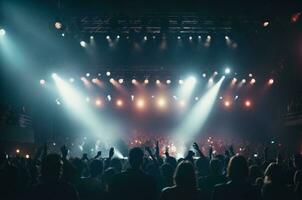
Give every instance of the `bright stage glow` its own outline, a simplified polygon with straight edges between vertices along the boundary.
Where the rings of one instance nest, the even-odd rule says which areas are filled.
[[[141,98],[137,100],[136,104],[137,108],[142,109],[145,107],[145,103],[144,99],[141,99]]]
[[[146,41],[147,40],[147,36],[144,36],[144,40]]]
[[[180,40],[181,38],[181,36],[177,36],[177,39]]]
[[[239,97],[237,94],[234,99],[237,100]]]
[[[88,97],[86,97],[86,101],[89,102],[90,102],[90,98]]]
[[[120,35],[117,35],[116,38],[119,39],[120,39]]]
[[[263,21],[263,27],[268,27],[269,25],[269,21],[265,21],[264,23]]]
[[[107,34],[106,39],[109,40],[110,38],[109,34],[108,36]]]
[[[226,107],[230,107],[231,103],[229,100],[225,100],[224,103],[225,108]]]
[[[229,36],[225,36],[225,40],[230,40]]]
[[[207,40],[211,40],[211,36],[209,34],[207,37]]]
[[[94,39],[94,35],[93,37],[91,34],[90,39]]]
[[[218,73],[216,70],[214,73],[215,76],[219,74]]]
[[[187,101],[190,97],[191,96],[193,91],[195,88],[197,81],[195,77],[193,76],[188,77],[185,81],[178,82],[182,85],[181,86],[179,89],[177,96],[178,96],[185,101]]]
[[[156,80],[156,84],[159,85],[160,84],[160,80]]]
[[[199,97],[195,97],[195,101],[198,101],[199,99]]]
[[[268,84],[271,85],[274,83],[274,79],[270,78],[272,79],[269,79]]]
[[[29,154],[27,154],[25,155],[26,159],[29,159],[30,158]]]
[[[253,77],[253,74],[249,73],[249,77]]]
[[[183,84],[183,80],[179,80],[179,84]]]
[[[93,78],[92,81],[93,83],[97,83],[97,78]]]
[[[256,83],[256,81],[253,77],[253,79],[251,79],[250,84],[252,84],[252,85]]]
[[[205,79],[206,75],[204,72],[202,75]]]
[[[189,40],[192,40],[192,36],[189,36]]]
[[[244,104],[246,108],[247,106],[247,108],[251,107],[251,101],[250,100],[246,100]]]
[[[235,79],[234,77],[232,80],[232,85],[235,85],[237,81],[236,77]]]
[[[224,74],[230,74],[231,71],[230,68],[226,68],[224,72],[226,73]]]
[[[114,83],[114,79],[112,78],[111,77],[109,81],[111,81],[109,82],[113,84]]]
[[[148,78],[147,80],[146,78],[144,81],[145,84],[148,84],[149,82]]]
[[[69,81],[71,83],[75,82],[74,81],[74,78],[70,78]]]
[[[200,133],[200,131],[204,125],[213,107],[215,102],[221,86],[223,82],[224,78],[222,77],[213,87],[209,88],[209,89],[194,106],[185,119],[177,126],[173,132],[173,139],[177,145],[178,149],[183,157],[187,149],[185,148],[185,144],[191,143],[194,141],[196,134]]]
[[[108,70],[106,73],[106,76],[110,76],[111,74],[110,70],[109,72]]]
[[[65,33],[60,34],[62,35],[63,38],[65,35]]]
[[[167,84],[171,84],[171,80],[167,80],[166,82]]]
[[[180,100],[179,103],[180,108],[181,107],[185,107],[186,106],[186,102],[184,100]]]
[[[110,102],[112,98],[111,99],[111,95],[107,95],[107,100]]]
[[[16,153],[19,154],[20,152],[20,150],[18,149],[16,149]]]
[[[80,44],[82,47],[86,47],[86,45],[87,45],[85,41],[81,41]]]
[[[44,79],[41,79],[40,82],[41,85],[45,85],[45,83],[46,83]]]
[[[246,83],[246,79],[242,79],[241,83],[242,81],[242,83]]]
[[[102,105],[102,101],[99,99],[98,98],[95,102],[95,104],[98,108],[99,107]]]
[[[123,79],[119,79],[118,83],[119,82],[121,84],[125,81]]]
[[[0,29],[0,36],[4,36],[6,33],[7,32],[3,29]]]
[[[136,79],[132,79],[132,84],[136,84],[137,83]]]
[[[119,98],[116,102],[116,104],[118,107],[122,107],[123,105],[123,101],[120,99]]]
[[[55,26],[56,29],[61,29],[62,27],[62,23],[60,22],[55,22],[54,26]]]
[[[160,108],[165,108],[167,104],[167,102],[165,98],[163,97],[159,97],[157,101],[157,106]]]
[[[86,73],[86,77],[89,77],[90,75],[90,73]]]

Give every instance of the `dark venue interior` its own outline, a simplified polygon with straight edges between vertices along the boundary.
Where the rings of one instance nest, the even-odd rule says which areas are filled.
[[[70,0],[1,0],[0,6],[0,199],[151,199],[155,200],[182,199],[218,200],[222,199],[257,200],[302,199],[302,13],[302,1],[287,1],[258,0],[252,1],[186,0],[174,1]]]

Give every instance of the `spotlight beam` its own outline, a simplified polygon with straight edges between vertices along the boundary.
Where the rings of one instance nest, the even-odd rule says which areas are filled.
[[[212,109],[218,94],[223,81],[226,78],[223,76],[214,86],[210,88],[207,92],[198,102],[192,109],[189,113],[188,115],[182,123],[177,127],[173,133],[175,142],[179,142],[183,143],[178,145],[182,148],[179,148],[182,152],[184,156],[185,150],[185,149],[184,145],[193,140],[196,135],[201,129],[205,123]]]

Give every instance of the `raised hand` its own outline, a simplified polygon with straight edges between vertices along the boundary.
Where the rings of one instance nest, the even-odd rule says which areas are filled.
[[[115,150],[114,152],[114,147],[111,147],[109,151],[109,158],[111,159],[113,157]]]
[[[201,150],[200,149],[197,143],[195,142],[194,141],[193,148],[197,151]]]
[[[97,158],[101,157],[102,153],[101,151],[98,151],[96,156],[94,157]]]
[[[67,159],[66,158],[68,154],[68,150],[66,146],[64,145],[60,148],[63,159]]]

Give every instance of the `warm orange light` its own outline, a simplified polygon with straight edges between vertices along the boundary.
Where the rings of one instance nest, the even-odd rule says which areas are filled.
[[[95,105],[99,107],[102,105],[102,101],[99,99],[98,98],[95,102]]]
[[[245,106],[248,107],[252,106],[251,105],[251,101],[247,100],[245,102]]]
[[[160,84],[160,80],[156,80],[156,84]]]
[[[149,82],[148,78],[147,80],[146,78],[144,81],[145,84],[148,84]]]
[[[163,108],[165,107],[167,103],[166,100],[162,97],[160,97],[157,101],[157,103],[158,107]]]
[[[227,100],[225,101],[224,102],[224,106],[226,107],[230,107],[231,103],[231,102]]]
[[[274,83],[274,79],[269,79],[268,84],[271,85]]]
[[[138,99],[136,103],[136,104],[139,109],[143,109],[145,106],[145,101],[142,99]]]
[[[256,80],[253,78],[252,80],[251,78],[250,84],[253,84],[251,85],[255,84]]]
[[[184,100],[180,100],[179,103],[180,108],[181,107],[185,107],[186,105],[185,101]]]
[[[123,105],[123,101],[120,99],[119,98],[116,102],[116,104],[118,107],[122,107]]]
[[[20,153],[20,149],[16,149],[16,153],[19,154]]]

